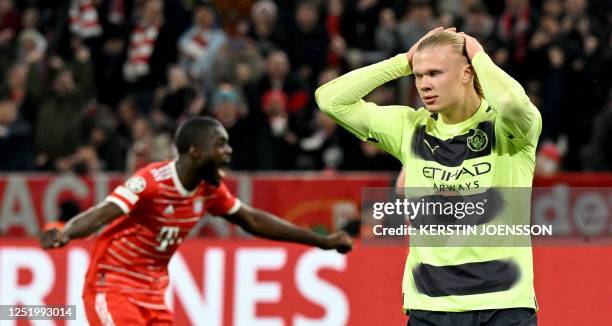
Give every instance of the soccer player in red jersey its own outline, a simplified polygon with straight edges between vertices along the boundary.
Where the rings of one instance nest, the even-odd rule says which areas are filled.
[[[83,295],[86,314],[91,325],[119,325],[172,324],[173,316],[164,303],[164,294],[168,284],[168,262],[192,227],[208,212],[213,215],[222,216],[253,234],[268,239],[294,242],[345,253],[351,250],[352,240],[345,232],[338,232],[325,237],[296,226],[270,214],[242,203],[230,193],[222,181],[219,170],[229,163],[233,151],[228,142],[228,134],[219,122],[210,118],[192,118],[180,126],[175,137],[175,144],[179,154],[177,160],[154,163],[138,171],[123,184],[119,186],[100,204],[78,215],[68,222],[62,230],[52,229],[42,233],[40,239],[43,249],[63,247],[72,239],[87,237],[105,225],[110,224],[99,236],[94,247],[91,263],[86,277]]]

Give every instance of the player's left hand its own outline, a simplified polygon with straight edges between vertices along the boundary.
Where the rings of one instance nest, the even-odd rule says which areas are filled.
[[[60,230],[55,228],[48,230],[44,231],[39,237],[40,243],[43,249],[47,249],[58,248],[63,246],[68,243],[70,239]]]
[[[325,239],[325,245],[321,248],[327,250],[334,249],[338,252],[343,254],[347,253],[352,250],[353,241],[349,234],[343,231],[340,231],[327,236]]]
[[[465,46],[468,58],[470,62],[471,62],[473,58],[478,52],[483,51],[484,53],[484,49],[483,46],[479,43],[477,39],[464,33],[464,32],[457,33],[464,38],[465,42]]]

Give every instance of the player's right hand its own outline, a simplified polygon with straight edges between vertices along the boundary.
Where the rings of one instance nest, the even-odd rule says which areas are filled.
[[[452,32],[453,32],[457,31],[455,27],[444,29],[444,27],[438,27],[430,31],[418,40],[409,50],[406,54],[411,67],[412,67],[412,60],[418,46],[423,40],[435,33],[444,30]]]
[[[59,248],[65,245],[70,241],[69,237],[65,235],[62,231],[56,228],[44,231],[40,234],[39,239],[41,245],[43,249]]]

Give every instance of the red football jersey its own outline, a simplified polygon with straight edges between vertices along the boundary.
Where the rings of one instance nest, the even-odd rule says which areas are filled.
[[[234,197],[223,183],[217,186],[202,181],[194,191],[187,191],[179,180],[174,161],[166,161],[152,164],[140,170],[112,192],[106,200],[119,206],[126,213],[107,227],[98,238],[93,251],[92,260],[86,277],[84,292],[103,292],[112,291],[129,294],[135,304],[154,309],[165,309],[164,294],[168,284],[167,266],[171,257],[190,230],[207,213],[220,216],[235,213],[240,207],[240,201]]]

